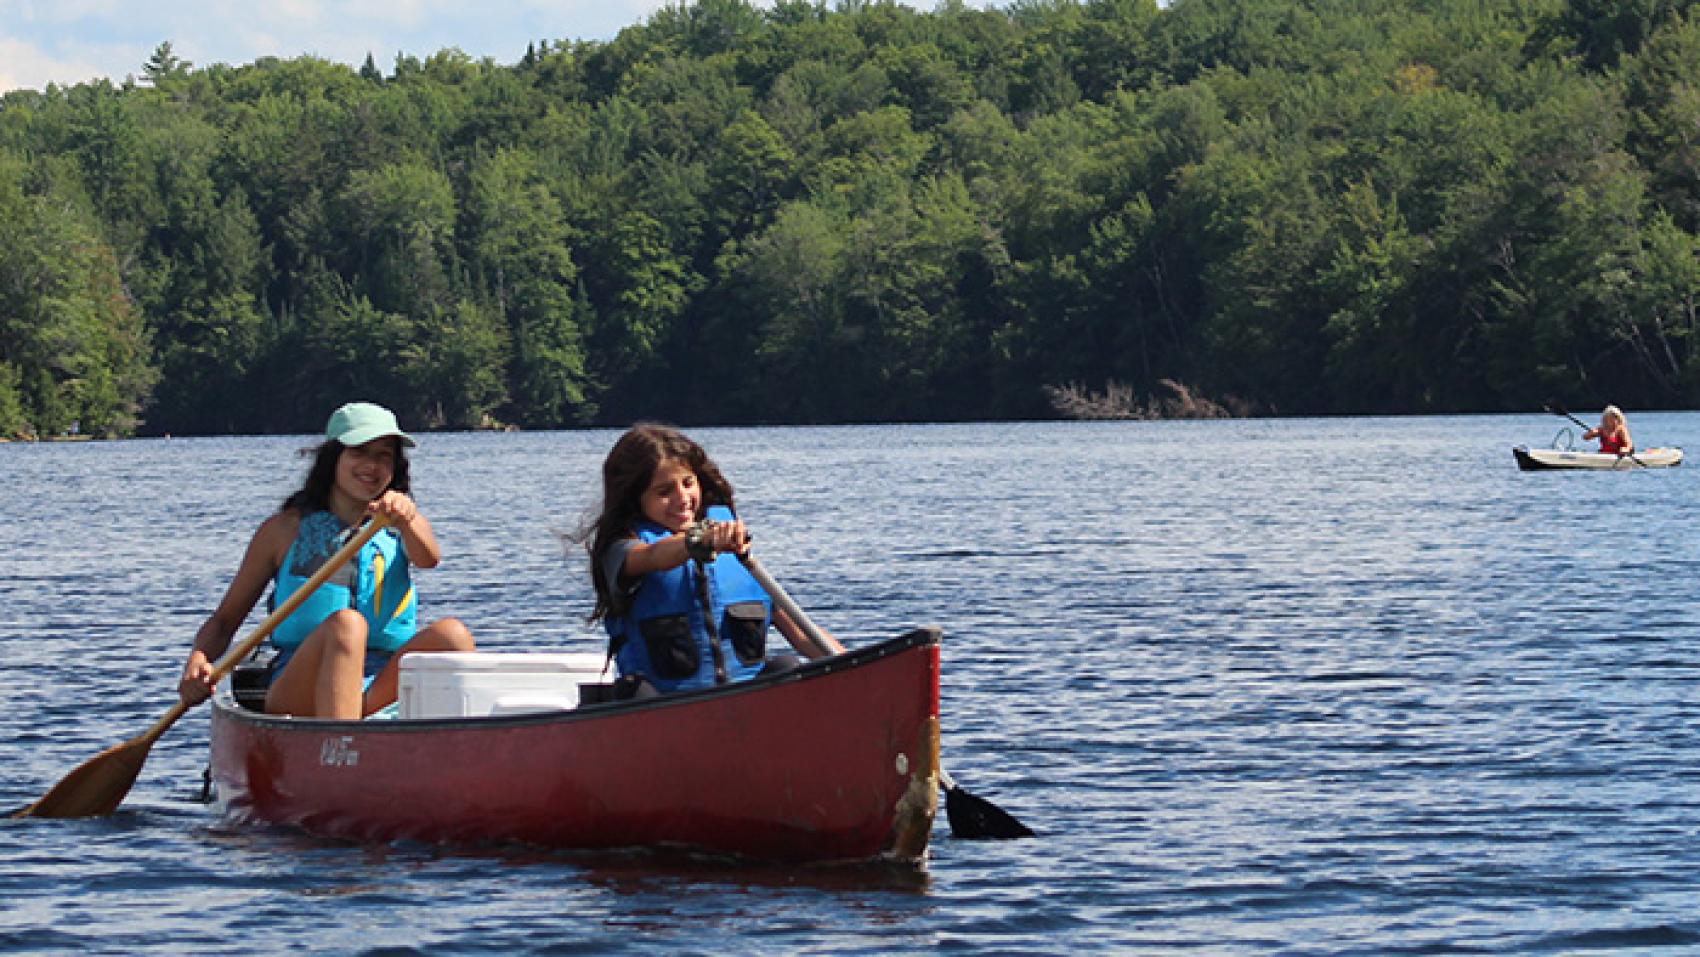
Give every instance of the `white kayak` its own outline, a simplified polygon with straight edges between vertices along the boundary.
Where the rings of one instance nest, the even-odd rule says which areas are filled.
[[[1652,448],[1638,451],[1628,456],[1595,452],[1566,451],[1553,449],[1531,449],[1520,446],[1513,449],[1514,456],[1520,469],[1527,471],[1536,470],[1565,469],[1627,470],[1678,466],[1683,461],[1683,450],[1678,447]]]

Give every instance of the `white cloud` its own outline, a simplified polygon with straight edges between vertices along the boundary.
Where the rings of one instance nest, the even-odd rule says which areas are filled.
[[[133,55],[137,51],[109,45],[88,46],[72,45],[50,50],[26,41],[9,37],[0,37],[0,93],[20,88],[41,90],[50,84],[69,86],[105,77],[120,83],[126,75],[138,72],[146,57]]]
[[[215,4],[220,19],[227,21],[257,18],[279,28],[286,30],[318,30],[334,23],[337,16],[325,10],[326,4],[321,0],[268,0],[268,2],[256,5],[246,16],[221,4]]]
[[[40,23],[57,24],[86,19],[108,19],[120,17],[124,8],[121,0],[54,0],[47,2],[12,2],[8,0],[0,0],[0,21],[11,25]]]
[[[410,28],[417,28],[428,21],[430,3],[423,0],[359,0],[354,0],[343,8],[353,18],[368,22],[387,23]]]
[[[369,52],[382,69],[389,69],[398,53],[424,58],[451,46],[477,58],[490,57],[500,63],[517,62],[529,43],[544,40],[608,40],[625,27],[640,23],[672,0],[266,0],[258,4],[225,0],[0,0],[0,92],[21,87],[39,89],[50,83],[69,85],[103,76],[117,82],[137,73],[160,42],[170,41],[177,56],[199,67],[222,63],[239,66],[263,57],[290,58],[310,54],[358,66]],[[930,9],[930,0],[907,0],[918,9]]]

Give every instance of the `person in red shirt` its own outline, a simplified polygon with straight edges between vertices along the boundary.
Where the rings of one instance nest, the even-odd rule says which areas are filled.
[[[1599,426],[1583,433],[1583,440],[1598,438],[1601,453],[1622,456],[1634,454],[1634,447],[1624,413],[1614,405],[1608,405],[1603,411]]]

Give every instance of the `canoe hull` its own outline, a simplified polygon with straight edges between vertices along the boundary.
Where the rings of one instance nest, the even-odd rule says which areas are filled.
[[[417,840],[452,844],[515,842],[556,848],[679,847],[781,861],[923,860],[937,804],[939,632],[927,629],[779,675],[717,689],[540,714],[422,720],[342,721],[280,717],[249,712],[222,695],[215,702],[212,723],[212,772],[219,799],[234,819],[297,826],[316,834],[365,841]]]
[[[1547,449],[1534,449],[1518,446],[1512,451],[1520,469],[1527,471],[1577,469],[1588,470],[1632,470],[1642,468],[1674,467],[1681,464],[1684,450],[1675,447],[1657,448],[1636,452],[1633,456]]]

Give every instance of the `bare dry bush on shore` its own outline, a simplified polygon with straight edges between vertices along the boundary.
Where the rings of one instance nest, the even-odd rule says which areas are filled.
[[[1225,405],[1198,394],[1185,384],[1164,377],[1158,381],[1173,394],[1165,396],[1153,396],[1142,403],[1130,386],[1110,379],[1102,392],[1093,391],[1078,383],[1068,383],[1061,386],[1046,386],[1045,390],[1053,409],[1066,418],[1086,420],[1113,420],[1210,419],[1248,416],[1251,410],[1243,403],[1230,398]]]

